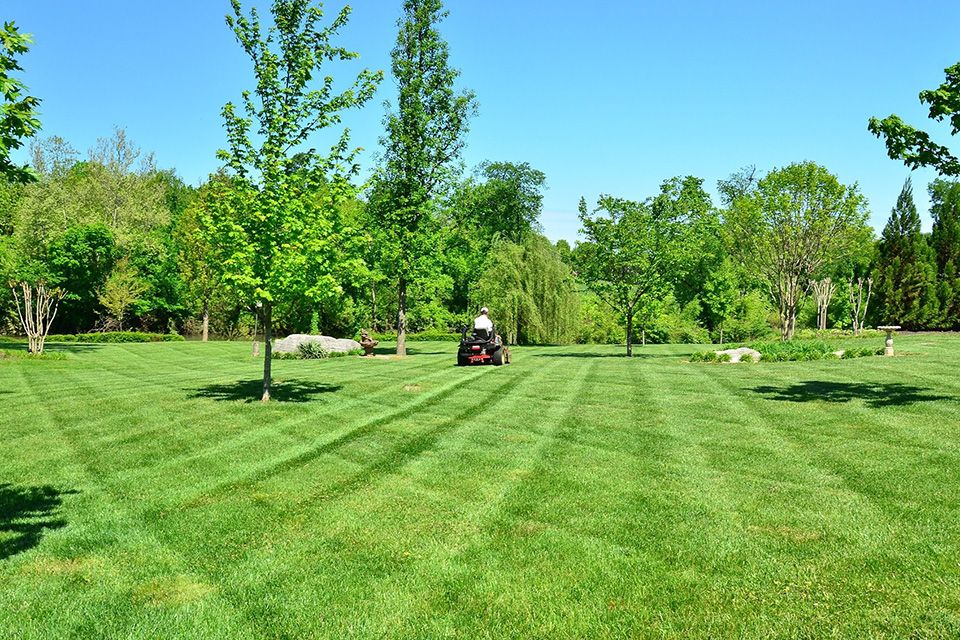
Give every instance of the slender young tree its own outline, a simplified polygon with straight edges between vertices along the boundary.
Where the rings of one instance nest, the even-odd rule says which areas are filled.
[[[865,278],[861,276],[856,278],[856,281],[850,280],[848,288],[849,301],[852,325],[853,331],[855,336],[859,336],[864,328],[864,323],[869,310],[869,305],[873,289],[873,279],[870,277]]]
[[[882,234],[874,277],[876,304],[874,308],[880,323],[901,325],[909,329],[925,328],[934,323],[937,315],[936,270],[933,251],[921,231],[921,222],[914,202],[911,181],[908,177]]]
[[[202,327],[201,332],[203,343],[209,340],[210,311],[211,300],[220,285],[221,271],[216,249],[210,243],[210,238],[203,232],[202,223],[204,217],[217,208],[218,202],[231,187],[227,177],[220,175],[212,176],[209,182],[200,187],[194,200],[178,218],[174,227],[173,232],[177,247],[178,266],[186,285],[188,295],[193,304],[200,307]]]
[[[441,0],[405,0],[396,45],[392,52],[392,72],[398,88],[397,104],[385,118],[384,162],[371,195],[371,203],[387,244],[388,267],[397,284],[397,355],[406,355],[408,288],[418,277],[418,271],[424,266],[424,252],[437,244],[424,238],[437,231],[433,206],[436,196],[448,189],[456,177],[470,117],[476,108],[474,94],[469,91],[458,92],[454,86],[460,72],[449,65],[448,45],[439,32],[438,25],[447,15]]]
[[[827,277],[820,280],[816,280],[812,281],[812,288],[815,301],[817,305],[817,328],[822,331],[827,329],[828,313],[831,301],[836,290],[836,286],[831,277]]]
[[[363,106],[373,95],[382,74],[362,70],[347,90],[337,93],[330,73],[313,89],[313,82],[326,63],[356,59],[358,55],[332,43],[349,18],[350,8],[344,7],[329,25],[321,26],[324,10],[310,0],[274,0],[271,7],[272,25],[264,29],[255,8],[245,15],[239,0],[232,0],[233,13],[225,19],[252,63],[257,87],[242,94],[242,116],[231,102],[223,110],[229,148],[217,153],[235,177],[236,188],[204,222],[211,234],[211,245],[218,248],[225,281],[247,300],[262,303],[262,320],[265,336],[262,401],[270,399],[273,310],[277,302],[293,298],[322,299],[340,292],[340,283],[352,261],[338,260],[351,235],[338,218],[340,204],[355,193],[350,180],[356,172],[355,156],[358,150],[349,150],[349,129],[344,129],[327,156],[301,149],[315,131],[340,125],[342,111]]]
[[[731,317],[740,294],[738,287],[736,268],[732,263],[731,259],[727,258],[708,273],[706,280],[702,285],[703,302],[708,320],[712,329],[718,332],[720,345],[724,343],[724,325]]]

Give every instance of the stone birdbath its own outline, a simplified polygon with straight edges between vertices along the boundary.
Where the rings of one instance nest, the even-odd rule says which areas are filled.
[[[884,354],[886,356],[894,356],[893,337],[893,332],[900,329],[900,326],[878,326],[878,330],[886,331],[885,349]]]

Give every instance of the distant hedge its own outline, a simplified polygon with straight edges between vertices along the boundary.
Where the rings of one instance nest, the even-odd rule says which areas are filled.
[[[415,333],[408,333],[406,337],[407,341],[445,341],[458,342],[462,335],[458,332],[453,332],[443,329],[431,329]],[[397,337],[396,332],[385,333],[379,332],[371,333],[371,337],[375,340],[383,342],[395,342]]]
[[[160,342],[175,342],[184,341],[183,336],[176,334],[167,334],[123,331],[125,332],[109,332],[76,334],[48,335],[46,339],[49,342],[72,343],[137,343]]]

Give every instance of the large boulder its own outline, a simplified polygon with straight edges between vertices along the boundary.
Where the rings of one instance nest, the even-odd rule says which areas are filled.
[[[327,336],[304,334],[293,334],[273,343],[273,351],[279,352],[294,353],[298,352],[300,345],[310,343],[317,343],[325,350],[329,352],[347,352],[361,349],[361,345],[357,341],[350,339],[340,339]]]

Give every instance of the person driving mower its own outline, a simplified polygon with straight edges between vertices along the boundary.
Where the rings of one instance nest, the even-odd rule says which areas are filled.
[[[494,326],[488,315],[490,310],[486,307],[482,307],[480,310],[480,314],[474,321],[474,330],[483,330],[492,333]]]

